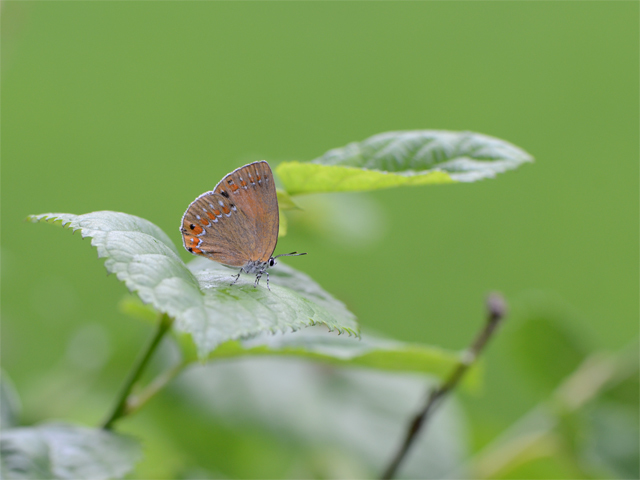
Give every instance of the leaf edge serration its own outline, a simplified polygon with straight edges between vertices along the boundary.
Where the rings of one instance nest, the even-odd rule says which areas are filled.
[[[189,317],[189,311],[205,309],[205,289],[198,278],[180,258],[174,248],[165,242],[171,242],[161,229],[145,219],[120,212],[102,211],[83,215],[48,213],[28,216],[27,221],[58,224],[75,232],[79,229],[83,238],[90,237],[92,246],[97,248],[99,258],[106,258],[105,267],[109,273],[115,273],[118,279],[122,282],[145,303],[151,305],[158,311],[169,315],[177,321],[173,323],[177,330],[190,334],[197,348],[199,358],[204,359],[219,345],[230,340],[245,340],[265,332],[285,332],[319,324],[325,324],[331,331],[336,330],[341,334],[360,336],[354,316],[344,308],[350,317],[330,322],[316,318],[336,318],[332,312],[297,291],[284,286],[276,286],[275,290],[284,289],[293,294],[305,304],[309,303],[311,314],[302,316],[299,311],[292,325],[278,323],[266,327],[258,324],[252,328],[236,330],[232,332],[216,332],[209,315],[205,312],[204,325],[196,325],[197,321]],[[132,270],[137,266],[141,270],[149,269],[149,255],[163,255],[169,259],[168,263],[171,268],[180,270],[178,275],[163,277],[150,287],[134,281]],[[125,261],[118,261],[109,249],[108,239],[119,235],[125,238],[134,233],[149,242],[150,247],[161,249],[159,253],[129,252],[124,248],[117,254],[130,257]],[[135,223],[140,221],[145,228],[150,228],[155,236],[141,230],[118,230],[106,228],[104,230],[83,226],[81,221],[91,216],[103,215],[114,216],[120,220],[130,220]],[[164,303],[158,297],[160,288],[177,280],[192,283],[191,295],[196,294],[193,304],[179,308],[180,302],[163,295]],[[344,322],[353,323],[354,328],[340,324]],[[142,242],[138,239],[131,243],[137,245]],[[345,306],[323,291],[329,298]],[[159,240],[158,237],[165,237],[166,241]],[[198,296],[202,301],[201,305],[196,299]]]

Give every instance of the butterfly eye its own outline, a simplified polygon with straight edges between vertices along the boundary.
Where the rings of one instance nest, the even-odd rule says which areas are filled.
[[[272,256],[269,260],[269,266],[272,267],[276,264],[276,262],[274,258]]]

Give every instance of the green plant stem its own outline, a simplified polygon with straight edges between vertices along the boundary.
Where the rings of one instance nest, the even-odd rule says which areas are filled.
[[[134,385],[140,376],[159,344],[165,334],[169,329],[173,321],[168,315],[162,314],[156,331],[154,335],[143,352],[141,353],[134,366],[130,372],[119,394],[115,405],[111,413],[103,423],[102,428],[108,430],[112,428],[114,422],[126,414],[127,400]]]
[[[180,363],[160,374],[142,391],[136,395],[131,395],[127,398],[124,410],[123,415],[129,415],[136,412],[141,408],[183,370],[187,364],[187,362],[180,362]]]
[[[380,478],[384,480],[392,479],[406,456],[422,428],[445,396],[454,389],[465,374],[474,363],[506,314],[506,305],[504,300],[499,294],[493,293],[487,300],[487,320],[484,326],[468,349],[462,356],[460,360],[447,380],[437,388],[430,391],[424,406],[415,416],[409,424],[402,444]]]

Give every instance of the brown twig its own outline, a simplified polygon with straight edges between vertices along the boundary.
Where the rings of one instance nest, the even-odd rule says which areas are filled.
[[[403,443],[382,475],[382,480],[388,480],[393,478],[427,420],[431,417],[432,413],[446,395],[453,390],[476,360],[506,314],[506,304],[501,294],[493,293],[488,298],[486,303],[487,309],[487,321],[467,351],[463,354],[461,359],[447,380],[439,387],[430,392],[424,406],[411,421],[407,429]]]

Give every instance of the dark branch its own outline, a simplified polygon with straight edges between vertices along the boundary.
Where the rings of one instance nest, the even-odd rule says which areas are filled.
[[[486,301],[487,313],[487,320],[483,328],[479,333],[452,372],[448,379],[437,388],[431,391],[424,406],[411,421],[407,429],[403,443],[382,475],[382,480],[388,480],[393,478],[427,420],[431,417],[432,413],[446,395],[453,390],[476,360],[506,314],[506,303],[501,295],[493,292]]]

